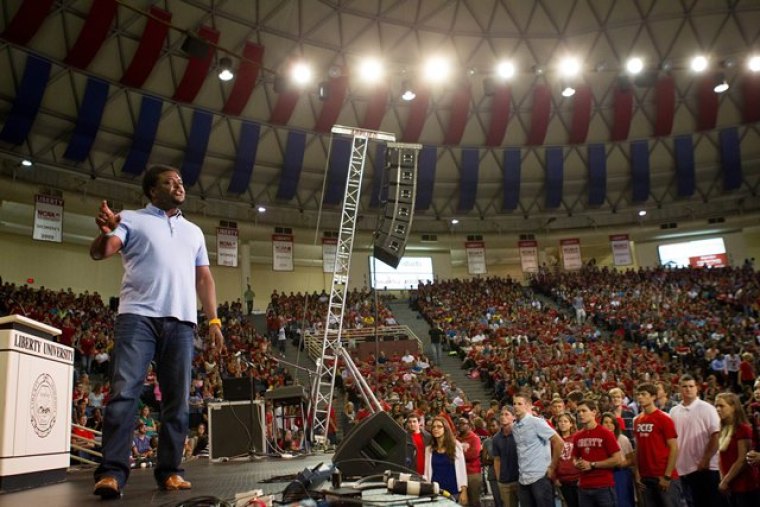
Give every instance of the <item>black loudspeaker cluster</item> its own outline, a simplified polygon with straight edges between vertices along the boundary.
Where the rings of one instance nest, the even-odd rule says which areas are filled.
[[[421,148],[421,144],[397,143],[388,143],[386,154],[385,176],[384,181],[388,191],[384,211],[374,236],[374,257],[392,267],[396,268],[404,254],[412,224],[416,194],[418,155]]]

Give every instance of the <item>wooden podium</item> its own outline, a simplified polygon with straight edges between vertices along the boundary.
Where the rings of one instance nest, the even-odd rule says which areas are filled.
[[[15,315],[0,318],[0,491],[9,491],[35,487],[65,480],[66,470],[69,466],[74,350],[70,347],[55,343],[51,338],[60,334],[60,330],[25,317]]]

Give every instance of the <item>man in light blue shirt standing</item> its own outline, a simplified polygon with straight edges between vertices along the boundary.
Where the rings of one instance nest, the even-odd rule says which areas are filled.
[[[209,336],[215,353],[224,353],[221,323],[216,314],[217,304],[214,284],[202,230],[184,218],[179,208],[185,202],[185,191],[178,169],[158,164],[147,169],[142,182],[143,192],[150,202],[144,209],[113,214],[104,200],[96,219],[101,234],[91,243],[90,254],[94,260],[102,260],[120,252],[124,268],[118,316],[116,321],[110,401],[106,409],[103,428],[102,462],[95,472],[95,494],[105,499],[119,497],[129,475],[129,453],[137,407],[148,365],[154,359],[163,397],[157,465],[153,474],[160,489],[171,490],[191,489],[191,483],[184,480],[180,466],[189,419],[189,394],[194,338],[197,321],[196,294],[209,323]]]
[[[530,398],[526,395],[519,394],[514,396],[513,403],[516,420],[512,426],[512,433],[517,447],[519,478],[518,496],[521,507],[554,507],[554,491],[553,482],[555,478],[555,471],[564,447],[562,439],[549,425],[545,420],[532,415]]]

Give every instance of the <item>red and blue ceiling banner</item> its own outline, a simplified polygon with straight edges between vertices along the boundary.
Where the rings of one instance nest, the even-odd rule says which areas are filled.
[[[549,122],[551,106],[551,93],[546,85],[539,84],[535,86],[533,94],[533,102],[531,114],[531,122],[526,144],[530,146],[542,145],[545,139]]]
[[[430,101],[431,94],[429,89],[425,87],[420,87],[416,92],[416,97],[410,103],[409,112],[402,136],[402,142],[413,143],[419,142],[418,141],[425,122]]]
[[[235,162],[233,168],[233,172],[229,182],[227,192],[234,194],[243,194],[248,188],[252,175],[256,158],[259,138],[260,134],[260,124],[248,121],[242,121],[240,127]]]
[[[650,192],[650,168],[648,140],[637,140],[630,143],[630,156],[631,168],[632,190],[632,198],[633,202],[641,203],[648,200]]]
[[[314,130],[321,133],[325,133],[329,132],[335,123],[341,111],[347,94],[348,86],[348,76],[342,75],[334,78],[330,78],[327,82],[327,96],[323,103],[320,113],[315,125]]]
[[[500,85],[495,87],[491,102],[491,116],[486,139],[486,146],[493,147],[500,146],[504,139],[509,119],[511,102],[511,88],[505,85]]]
[[[568,143],[571,144],[580,144],[585,143],[588,133],[590,121],[592,102],[592,94],[591,87],[587,85],[583,85],[577,87],[573,102],[573,113]]]
[[[388,102],[388,88],[384,85],[377,85],[370,96],[365,112],[364,118],[360,126],[362,129],[379,130],[387,108]]]
[[[599,206],[603,205],[606,199],[607,175],[607,169],[606,164],[607,160],[606,153],[606,149],[604,144],[589,144],[587,147],[588,169],[588,204],[591,206]]]
[[[277,199],[290,200],[295,196],[302,169],[303,161],[305,150],[306,134],[298,131],[289,131],[287,139],[282,168],[277,194]]]
[[[87,68],[103,44],[112,26],[117,10],[117,0],[97,0],[92,3],[87,17],[76,41],[65,58],[65,63],[81,69]]]
[[[119,81],[124,85],[136,88],[141,88],[149,76],[160,56],[169,28],[172,17],[172,13],[151,5],[148,19],[137,48],[128,67]]]
[[[213,118],[213,114],[204,110],[196,109],[193,114],[190,131],[183,161],[180,170],[185,187],[189,188],[196,184],[202,169],[211,132]]]
[[[658,137],[667,136],[671,134],[673,123],[675,107],[675,85],[673,77],[669,75],[665,75],[656,82],[655,89],[656,118],[654,128],[654,136]]]
[[[48,60],[29,54],[27,58],[23,75],[17,89],[17,93],[10,111],[5,119],[5,123],[0,134],[0,139],[14,145],[23,144],[27,137],[38,113],[50,75],[51,64]]]
[[[676,167],[676,179],[677,193],[678,197],[690,197],[694,195],[696,183],[693,140],[691,135],[683,135],[674,137],[674,148]]]
[[[344,137],[333,137],[328,165],[326,186],[323,201],[324,204],[333,205],[337,205],[341,203],[345,192],[352,147],[352,139]]]
[[[256,81],[261,69],[264,52],[264,46],[259,45],[250,41],[246,41],[243,51],[243,59],[240,60],[235,76],[235,80],[230,93],[223,107],[223,113],[236,116],[240,115],[248,102],[254,88]]]
[[[145,169],[148,161],[155,141],[156,135],[160,120],[163,102],[162,100],[152,96],[144,95],[142,99],[138,121],[133,136],[133,142],[122,167],[122,172],[136,176],[141,174]]]
[[[386,154],[387,148],[385,143],[378,143],[376,147],[374,162],[374,171],[372,176],[372,180],[370,200],[370,208],[378,208],[387,201],[388,191],[388,185],[384,185],[386,161]]]
[[[466,124],[471,105],[471,87],[469,83],[465,83],[458,89],[454,93],[451,100],[450,113],[448,126],[444,138],[444,145],[458,145],[461,141]]]
[[[433,191],[435,183],[435,179],[437,159],[437,151],[435,146],[429,146],[425,145],[421,150],[418,157],[418,166],[417,185],[415,203],[415,210],[420,211],[424,211],[429,209],[432,202]]]
[[[717,75],[710,73],[700,79],[697,83],[697,107],[698,111],[697,118],[697,131],[701,131],[712,130],[716,127],[719,102],[718,94],[714,91]]]
[[[16,13],[8,24],[5,30],[0,37],[10,42],[20,45],[26,45],[36,33],[49,13],[54,0],[26,0],[21,5]]]
[[[760,76],[756,73],[747,73],[742,78],[742,92],[743,100],[742,115],[744,123],[754,123],[760,121]]]
[[[736,190],[740,188],[742,184],[742,168],[740,140],[736,126],[720,130],[719,136],[721,167],[723,174],[723,189],[726,191]]]
[[[545,207],[548,209],[556,209],[561,205],[563,193],[564,161],[564,156],[562,147],[556,146],[545,147]]]
[[[104,109],[108,98],[109,84],[101,79],[89,77],[87,83],[75,126],[63,157],[71,161],[80,162],[86,160],[89,155],[102,120]]]
[[[610,140],[614,142],[624,141],[628,138],[633,114],[633,101],[634,95],[631,85],[622,86],[619,84],[614,88],[613,109],[613,121]]]
[[[173,99],[179,102],[192,103],[200,90],[213,62],[215,51],[211,45],[216,45],[219,39],[220,33],[213,28],[206,26],[201,26],[198,31],[198,37],[210,43],[205,56],[200,58],[190,57],[186,66],[184,74],[174,93]]]
[[[502,164],[503,182],[502,209],[506,211],[513,211],[517,209],[519,204],[521,175],[521,164],[522,156],[520,148],[506,148],[503,152],[503,166]]]
[[[458,211],[464,212],[471,211],[474,207],[477,195],[477,186],[479,178],[479,169],[480,157],[478,148],[465,148],[461,150],[460,171],[459,198]]]

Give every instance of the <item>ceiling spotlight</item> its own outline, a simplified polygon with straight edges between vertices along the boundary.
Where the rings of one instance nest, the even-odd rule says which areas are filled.
[[[441,57],[434,57],[427,61],[424,67],[424,77],[431,82],[442,82],[449,76],[450,70],[450,66],[448,61]]]
[[[573,96],[576,92],[575,88],[569,84],[565,84],[567,85],[564,85],[561,93],[563,97],[564,97],[568,98]]]
[[[332,79],[336,79],[342,75],[342,70],[340,66],[336,65],[333,65],[329,67],[328,72],[328,77]]]
[[[455,218],[451,219],[450,223],[453,225],[455,225],[459,223],[459,220]]]
[[[535,74],[540,75],[544,74],[545,70],[544,66],[542,65],[537,64],[532,67],[532,70]]]
[[[292,66],[290,75],[293,82],[298,85],[305,85],[311,81],[312,73],[311,68],[306,64],[302,62],[297,62]]]
[[[559,69],[561,74],[566,77],[574,77],[578,75],[581,71],[581,67],[580,63],[577,59],[573,58],[566,58],[560,62]]]
[[[359,64],[359,75],[362,80],[369,83],[374,83],[379,81],[383,75],[383,66],[379,59],[373,58],[366,58]]]
[[[21,161],[21,165],[25,167],[31,167],[33,164],[34,163],[30,160],[28,159],[24,159]]]
[[[756,56],[749,57],[748,63],[748,67],[750,71],[755,72],[760,72],[760,56]]]
[[[401,96],[402,100],[407,101],[411,101],[416,97],[416,93],[414,91],[410,81],[406,80],[402,82],[402,92]]]
[[[638,214],[639,217],[643,217],[647,215],[647,211],[642,209],[642,210],[639,211]]]
[[[471,68],[468,68],[467,72],[469,76],[473,76],[477,73],[477,69],[473,67],[469,67]]]
[[[500,78],[505,80],[510,79],[514,76],[516,71],[515,67],[513,63],[509,61],[504,61],[497,64],[496,69],[496,75]]]
[[[263,206],[258,206],[257,208],[257,212],[260,213],[264,213],[266,212],[266,208]]]
[[[697,72],[702,72],[707,69],[708,61],[706,57],[701,55],[693,58],[690,65],[692,71]]]
[[[639,74],[643,69],[644,66],[642,58],[634,57],[628,60],[626,64],[626,68],[627,72],[633,75]]]
[[[228,57],[222,57],[219,61],[219,69],[218,78],[223,81],[229,81],[234,78],[234,74],[232,70],[232,60]]]
[[[664,60],[661,64],[660,69],[666,72],[670,72],[672,70],[673,66],[672,61],[670,60]]]
[[[715,93],[723,93],[729,89],[729,85],[723,73],[721,73],[716,76],[715,85],[713,89]]]

